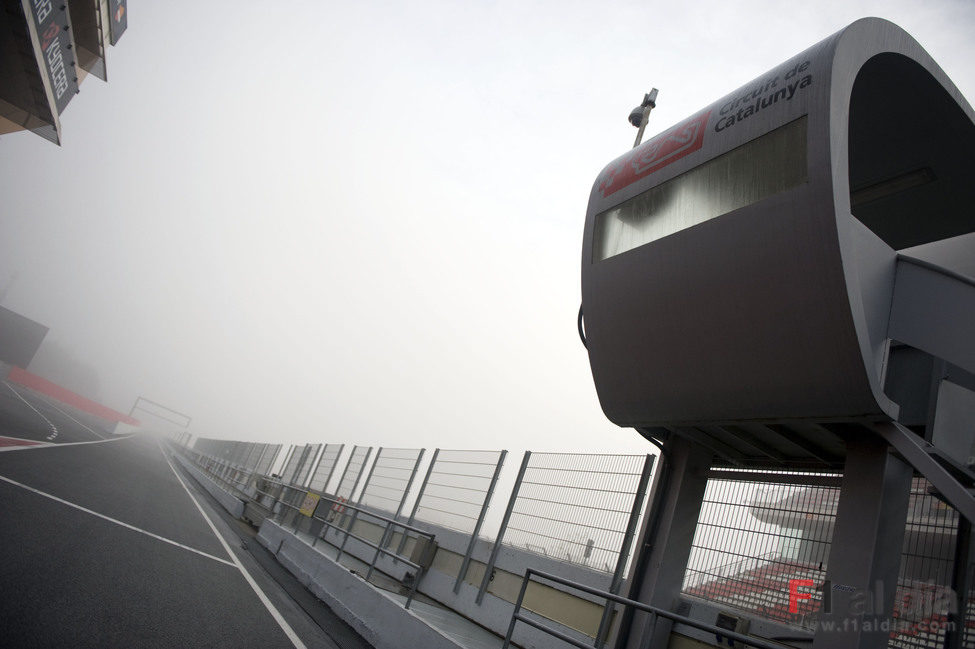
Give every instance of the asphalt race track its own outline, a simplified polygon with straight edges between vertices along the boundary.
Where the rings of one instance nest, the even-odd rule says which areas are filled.
[[[0,617],[3,621],[0,647],[309,647],[367,649],[368,645],[287,575],[250,537],[254,532],[226,516],[169,457],[166,442],[148,435],[114,437],[65,413],[21,387],[22,403],[4,382],[0,399],[0,434],[6,437],[0,451]]]
[[[60,404],[49,397],[37,393],[25,387],[6,381],[0,381],[0,436],[4,436],[56,443],[90,441],[110,437],[115,424],[104,423],[92,416],[83,414],[64,404]]]

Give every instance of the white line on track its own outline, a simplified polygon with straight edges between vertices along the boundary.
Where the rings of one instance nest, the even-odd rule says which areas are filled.
[[[57,427],[45,416],[41,413],[15,389],[6,381],[3,381],[4,385],[45,421],[52,430],[52,434],[46,438],[50,441],[54,439],[58,436]]]
[[[87,430],[99,439],[106,439],[105,437],[57,406],[52,400],[43,395],[38,394],[39,398],[48,405],[56,410],[61,414],[70,419],[74,422]]]
[[[40,442],[36,440],[21,440],[32,444],[23,446],[0,447],[0,452],[13,451],[30,450],[46,448],[59,448],[80,445],[98,444],[118,441],[131,438],[133,434],[128,435],[103,439],[78,442],[58,443],[44,442]],[[6,436],[0,436],[10,439],[23,439]]]
[[[292,643],[296,649],[308,649],[305,645],[248,572],[231,549],[229,545],[210,519],[183,480],[164,451],[161,444],[157,439],[161,453],[176,477],[195,505],[213,532],[255,593]]]
[[[172,540],[147,531],[65,500],[3,476],[0,476],[0,480],[50,499],[126,528],[189,551],[229,566],[234,566],[234,564],[226,560]]]

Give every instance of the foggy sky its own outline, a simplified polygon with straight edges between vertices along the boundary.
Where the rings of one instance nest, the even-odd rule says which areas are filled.
[[[600,168],[630,147],[635,132],[625,118],[652,85],[661,90],[648,138],[862,16],[875,15],[893,20],[919,40],[971,102],[975,95],[975,2],[934,2],[450,2],[390,3],[131,1],[128,32],[108,54],[108,85],[90,77],[62,116],[62,148],[26,132],[0,137],[0,287],[8,287],[3,305],[51,327],[36,364],[50,368],[54,352],[97,370],[97,399],[124,412],[140,394],[191,415],[193,434],[254,441],[351,443],[420,447],[646,452],[649,448],[636,434],[608,423],[599,409],[585,352],[576,334],[583,221],[590,188]]]

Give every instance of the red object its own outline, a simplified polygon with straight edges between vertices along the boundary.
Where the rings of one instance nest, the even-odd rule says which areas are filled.
[[[615,192],[701,148],[711,110],[697,116],[642,144],[617,160],[606,169],[599,181],[599,190],[604,198]]]
[[[8,376],[8,380],[54,398],[55,399],[83,411],[109,421],[120,422],[136,426],[140,424],[138,420],[81,396],[41,377],[33,374],[21,368],[13,366]]]
[[[41,445],[43,442],[38,442],[14,438],[4,437],[0,437],[0,447],[19,446],[28,446]]]
[[[799,593],[797,588],[802,587],[810,588],[814,586],[815,582],[810,579],[789,579],[789,612],[794,614],[799,612],[798,600],[808,600],[812,598],[812,594],[807,592]]]

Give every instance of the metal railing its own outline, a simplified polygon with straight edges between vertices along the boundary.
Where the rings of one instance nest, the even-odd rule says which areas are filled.
[[[279,504],[293,512],[291,520],[294,535],[298,535],[300,516],[322,523],[322,529],[314,535],[313,548],[319,540],[323,540],[327,530],[334,530],[344,536],[334,560],[337,564],[344,553],[349,538],[353,538],[360,543],[374,550],[365,579],[368,583],[372,576],[380,556],[385,555],[414,569],[412,579],[407,572],[399,583],[410,589],[404,608],[409,609],[417,591],[419,581],[425,571],[424,567],[408,558],[400,549],[395,550],[384,547],[383,542],[377,543],[354,533],[355,524],[360,514],[383,523],[383,540],[387,539],[397,530],[401,530],[404,537],[411,533],[418,537],[425,538],[429,544],[435,543],[435,535],[407,524],[371,511],[363,507],[349,504],[340,499],[318,494],[320,502],[332,503],[328,511],[339,508],[344,515],[347,509],[353,511],[348,527],[342,527],[342,521],[337,524],[332,520],[313,512],[310,516],[301,512],[300,504],[286,502],[282,491],[289,490],[303,497],[307,491],[290,485],[281,484],[282,489],[276,496],[258,489],[257,493],[273,498],[276,502],[271,509]],[[279,510],[278,522],[284,527],[284,512]]]
[[[246,498],[248,495],[245,490],[253,481],[255,474],[247,469],[235,466],[219,458],[189,450],[183,450],[185,454],[190,455],[194,462],[199,466],[217,482],[223,486],[225,491],[234,492]]]
[[[517,622],[522,622],[558,639],[581,649],[593,649],[597,646],[595,638],[591,643],[584,642],[537,620],[521,614],[528,586],[533,576],[595,596],[606,599],[607,605],[611,602],[651,614],[654,622],[660,617],[708,632],[722,638],[739,642],[745,645],[762,649],[784,649],[787,645],[753,637],[694,620],[678,614],[623,597],[548,573],[528,568],[525,574],[504,641],[501,649],[507,649],[511,646],[512,638]]]
[[[526,549],[533,550],[532,544],[537,541],[542,549],[554,542],[561,548],[573,547],[575,554],[557,555],[557,559],[611,573],[610,593],[618,593],[624,579],[642,511],[655,456],[536,453],[525,452],[495,543],[492,549],[475,601],[480,606],[489,587],[502,543],[510,543],[505,534],[513,530],[515,539]],[[612,613],[608,604],[604,609],[596,637],[596,646],[601,647],[608,636]],[[599,494],[600,505],[592,504],[593,493]]]
[[[742,610],[765,619],[801,628],[813,628],[815,612],[822,607],[823,590],[816,590],[793,611],[788,598],[789,579],[810,579],[820,586],[825,580],[840,489],[840,475],[789,471],[736,471],[714,470],[708,480],[684,577],[682,594]]]

